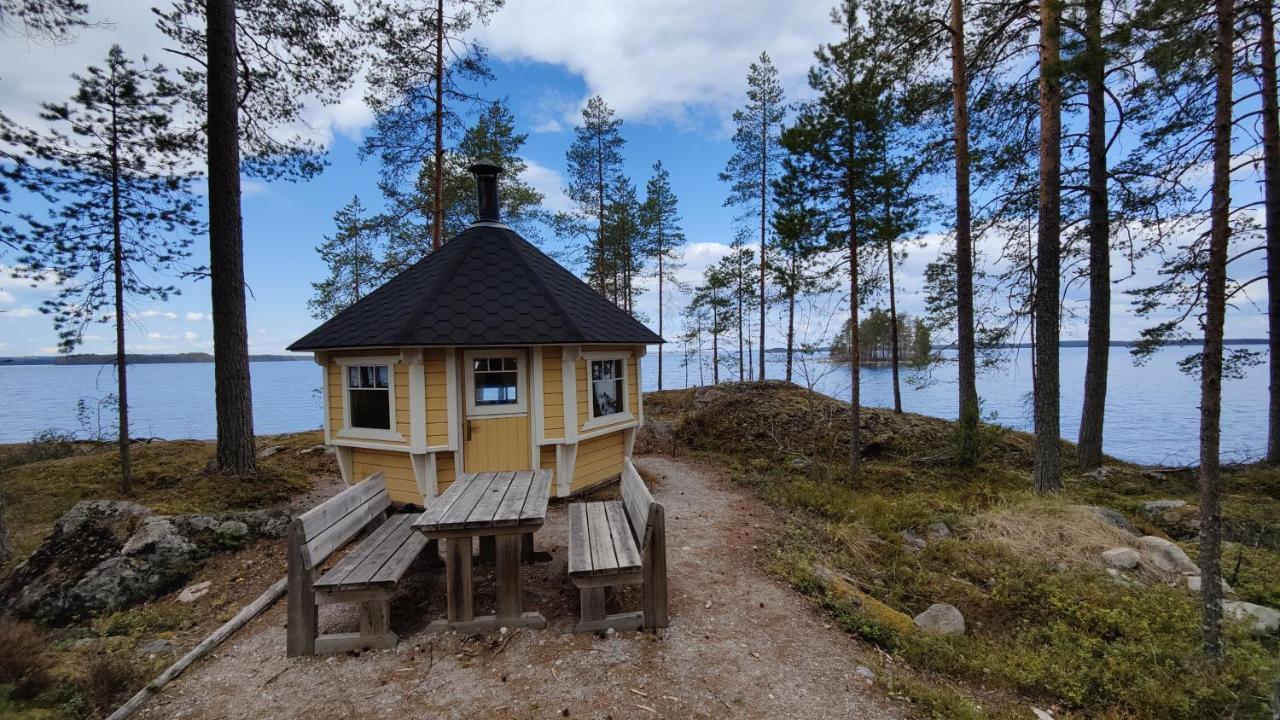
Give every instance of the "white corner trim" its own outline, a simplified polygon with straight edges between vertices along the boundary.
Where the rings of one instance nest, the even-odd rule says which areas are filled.
[[[417,487],[423,501],[422,505],[425,507],[429,500],[435,496],[436,484],[434,480],[436,473],[435,455],[431,453],[418,454],[414,453],[410,457]]]
[[[624,430],[624,458],[629,458],[632,456],[637,432],[637,428],[634,426]]]
[[[580,350],[580,346],[562,346],[562,379],[564,410],[564,440],[569,443],[576,442],[578,434],[577,405],[577,394],[576,365]]]
[[[572,479],[575,471],[577,448],[577,444],[565,444],[556,446],[557,459],[556,476],[556,497],[567,497],[570,493]]]
[[[335,452],[335,458],[342,478],[347,485],[353,485],[353,466],[352,449],[349,447],[337,446]]]
[[[427,413],[425,371],[423,360],[423,351],[418,348],[402,350],[402,357],[407,367],[410,417],[410,451],[414,453],[425,453],[427,445]]]
[[[642,385],[643,372],[642,367],[642,361],[643,355],[638,355],[636,359],[636,371],[634,380],[636,385],[638,403],[637,414],[637,420],[640,425],[643,425],[645,416],[644,409],[644,391]]]

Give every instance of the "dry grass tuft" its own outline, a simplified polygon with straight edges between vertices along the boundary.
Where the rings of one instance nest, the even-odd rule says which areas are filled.
[[[1004,505],[979,514],[966,520],[964,530],[966,537],[976,540],[988,541],[1007,547],[1021,557],[1077,566],[1104,567],[1101,552],[1114,547],[1136,547],[1134,536],[1104,521],[1086,509],[1048,500],[1036,499],[1021,503]]]

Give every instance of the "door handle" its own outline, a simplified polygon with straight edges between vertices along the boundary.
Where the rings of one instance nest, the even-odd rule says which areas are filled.
[[[471,419],[467,419],[466,424],[466,441],[471,441],[472,437],[472,423]]]

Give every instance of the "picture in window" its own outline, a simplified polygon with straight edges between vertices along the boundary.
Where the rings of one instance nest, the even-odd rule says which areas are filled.
[[[608,359],[591,361],[592,403],[592,417],[602,417],[623,412],[624,372],[622,359]]]
[[[356,428],[389,430],[391,427],[390,368],[386,365],[347,366],[349,419],[351,427]]]
[[[475,358],[473,362],[474,384],[474,401],[476,406],[518,405],[518,372],[517,359],[513,357],[491,357],[489,358]]]

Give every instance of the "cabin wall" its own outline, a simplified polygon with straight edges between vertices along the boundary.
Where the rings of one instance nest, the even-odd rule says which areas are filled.
[[[571,483],[570,492],[576,492],[616,477],[621,473],[625,451],[624,432],[618,431],[582,441],[578,445],[574,476]]]
[[[425,376],[427,446],[447,446],[449,442],[449,422],[447,394],[448,379],[446,372],[445,349],[428,349],[424,351],[423,370]]]
[[[385,477],[391,501],[421,505],[423,501],[417,486],[409,454],[404,452],[353,448],[352,455],[353,482],[359,482],[375,472],[382,471]]]
[[[444,492],[452,483],[456,477],[456,465],[455,454],[451,452],[440,452],[436,454],[437,484],[437,494]]]

